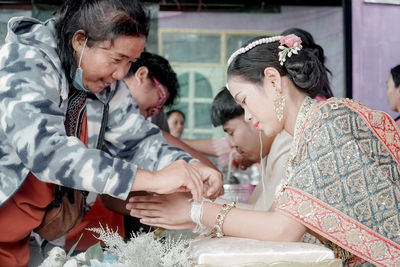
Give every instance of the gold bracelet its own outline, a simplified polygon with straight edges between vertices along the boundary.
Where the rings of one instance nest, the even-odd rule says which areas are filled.
[[[211,237],[216,237],[220,238],[224,236],[222,229],[225,217],[229,212],[231,209],[236,207],[236,202],[233,202],[229,204],[223,204],[220,211],[219,212],[216,217],[216,223],[211,234]]]

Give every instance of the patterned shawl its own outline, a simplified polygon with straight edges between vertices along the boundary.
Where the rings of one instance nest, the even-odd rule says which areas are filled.
[[[289,157],[286,180],[276,202],[279,211],[292,217],[314,232],[350,253],[370,263],[385,266],[400,266],[400,131],[392,118],[384,112],[371,110],[359,103],[348,99],[333,98],[323,102],[318,102],[307,97],[303,103],[296,121],[293,146]]]

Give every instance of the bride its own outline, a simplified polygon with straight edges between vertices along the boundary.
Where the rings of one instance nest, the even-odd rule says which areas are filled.
[[[400,189],[399,167],[400,161],[400,132],[393,119],[383,112],[371,110],[359,103],[348,99],[334,98],[321,102],[312,99],[327,78],[325,68],[310,50],[301,46],[301,39],[293,34],[287,36],[261,37],[251,41],[233,53],[228,62],[228,90],[245,111],[245,119],[268,136],[285,130],[295,138],[290,153],[285,177],[275,195],[275,205],[268,211],[252,211],[235,208],[235,203],[222,206],[208,201],[190,203],[179,194],[159,198],[155,196],[133,197],[127,206],[132,216],[141,217],[141,223],[172,229],[192,228],[197,225],[197,230],[212,229],[211,234],[218,237],[225,235],[272,241],[299,241],[306,231],[314,234],[326,245],[334,250],[336,257],[341,258],[344,264],[394,266],[400,263]]]

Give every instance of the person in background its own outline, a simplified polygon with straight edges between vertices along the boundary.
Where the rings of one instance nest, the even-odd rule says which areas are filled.
[[[140,57],[130,68],[127,75],[124,80],[127,84],[133,97],[139,106],[140,113],[146,118],[154,117],[161,111],[164,106],[171,106],[177,96],[179,88],[179,85],[176,74],[166,59],[158,55],[143,51]]]
[[[169,210],[159,210],[155,204],[136,201],[142,197],[130,198],[131,203],[127,205],[133,216],[142,217],[141,222],[171,229],[181,229],[189,219],[199,227],[208,227],[214,229],[211,233],[217,237],[232,236],[282,242],[298,242],[306,231],[318,237],[322,243],[333,250],[336,257],[341,259],[344,265],[359,266],[396,266],[400,253],[399,199],[400,187],[396,181],[400,180],[399,160],[400,146],[395,136],[399,136],[400,132],[393,119],[385,113],[369,109],[360,103],[349,99],[337,98],[321,101],[314,100],[327,80],[326,70],[312,50],[302,46],[302,40],[293,34],[286,36],[258,37],[246,43],[229,57],[227,74],[229,91],[235,100],[245,111],[245,119],[268,136],[284,130],[293,136],[293,144],[290,151],[286,173],[276,194],[274,204],[269,211],[252,211],[235,208],[235,202],[223,206],[207,201],[198,209],[197,204],[190,204],[183,200],[176,200]]]
[[[257,210],[268,210],[271,206],[276,189],[284,175],[285,164],[287,160],[292,138],[286,131],[273,135],[267,136],[250,124],[244,120],[244,111],[241,106],[237,104],[230,94],[226,87],[223,87],[213,100],[211,107],[211,121],[215,127],[222,126],[224,131],[229,135],[229,140],[233,147],[239,152],[241,157],[245,158],[251,164],[260,163],[260,180],[247,203],[240,203],[239,207]]]
[[[127,75],[124,80],[129,89],[131,96],[138,105],[140,113],[145,119],[150,120],[159,127],[162,131],[163,136],[169,144],[176,146],[184,150],[194,157],[212,168],[216,168],[209,160],[200,153],[191,147],[187,145],[178,138],[172,135],[168,126],[167,117],[165,121],[158,115],[163,114],[163,108],[172,106],[178,95],[179,87],[177,76],[167,60],[162,56],[147,52],[142,52],[140,57],[130,68]],[[157,121],[152,120],[157,117]]]
[[[140,111],[142,115],[160,128],[163,132],[170,133],[167,120],[167,117],[164,111],[164,107],[171,107],[178,95],[179,85],[176,75],[169,63],[165,58],[155,54],[144,51],[138,61],[134,63],[125,78],[125,81],[130,89],[131,95],[139,105]],[[140,75],[134,75],[143,72],[143,68],[147,68],[148,71],[151,71],[156,74],[147,73],[156,78],[160,85],[159,87],[153,80],[153,88],[156,89],[157,93],[140,80]],[[168,92],[168,96],[166,100],[162,88],[167,88]],[[136,90],[137,87],[145,90]],[[166,103],[162,104],[163,100]]]
[[[48,206],[54,199],[55,184],[71,188],[105,194],[121,199],[126,199],[129,193],[135,191],[146,191],[164,193],[179,191],[190,191],[196,201],[200,201],[203,194],[218,196],[222,185],[221,173],[202,164],[183,151],[166,144],[159,129],[134,114],[135,107],[127,89],[119,87],[120,82],[126,75],[132,63],[138,59],[145,46],[148,30],[148,18],[141,4],[132,0],[105,0],[85,1],[65,0],[53,19],[43,22],[27,17],[16,17],[9,20],[6,41],[0,50],[0,138],[1,159],[0,164],[0,262],[5,266],[27,266],[29,259],[29,242],[31,231],[41,224]],[[104,141],[99,144],[107,149],[110,155],[96,147],[104,114],[108,115],[104,135]],[[86,133],[87,146],[78,138]],[[151,145],[154,153],[148,153],[147,148]],[[76,112],[67,117],[67,110]],[[142,168],[150,164],[151,171]],[[82,127],[78,132],[76,126]]]
[[[390,73],[386,83],[387,89],[386,93],[390,109],[394,111],[399,113],[400,111],[400,65],[396,66],[390,70]],[[400,128],[400,115],[395,118],[396,123]]]
[[[169,110],[166,114],[167,116],[168,124],[170,131],[171,135],[175,136],[173,137],[181,138],[182,135],[184,130],[185,120],[185,115],[182,111],[175,109],[171,110]]]

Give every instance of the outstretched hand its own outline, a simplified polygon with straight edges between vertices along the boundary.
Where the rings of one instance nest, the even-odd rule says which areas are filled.
[[[176,192],[190,192],[194,200],[198,202],[202,200],[204,173],[198,168],[193,165],[188,163],[183,160],[177,160],[161,170],[152,173],[144,170],[138,170],[134,183],[133,183],[131,191],[146,191],[161,194],[168,194]]]
[[[137,196],[129,198],[129,203],[125,206],[130,211],[130,215],[136,217],[141,218],[140,222],[144,224],[160,227],[172,230],[193,229],[195,226],[190,217],[191,205],[191,196],[187,193],[173,193],[175,194],[163,195],[157,195]]]

